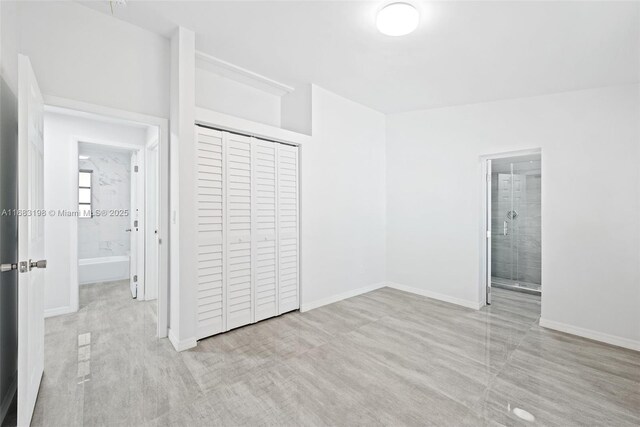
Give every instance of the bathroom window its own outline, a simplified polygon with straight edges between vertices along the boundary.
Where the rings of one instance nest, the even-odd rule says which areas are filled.
[[[79,185],[78,186],[78,210],[80,218],[92,218],[92,170],[80,170],[78,178]]]

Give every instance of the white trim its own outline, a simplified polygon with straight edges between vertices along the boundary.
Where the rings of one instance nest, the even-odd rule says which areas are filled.
[[[487,154],[479,156],[480,168],[480,180],[481,190],[480,205],[479,240],[478,240],[480,251],[479,277],[477,289],[480,308],[486,304],[487,297],[488,277],[487,264],[490,260],[488,255],[486,233],[491,231],[489,221],[490,219],[487,192],[490,191],[490,182],[487,182],[487,176],[488,170],[487,165],[487,161],[511,157],[516,157],[539,154],[542,160],[542,148],[532,148],[527,149],[503,152],[492,154]],[[542,298],[544,301],[544,293]]]
[[[70,247],[69,251],[70,257],[69,261],[70,275],[70,282],[69,286],[70,298],[70,308],[76,313],[79,309],[79,252],[78,217],[74,216],[69,219],[69,236],[68,243]],[[78,140],[73,141],[70,150],[71,157],[69,165],[74,165],[75,171],[72,175],[72,186],[68,189],[74,193],[75,206],[77,205],[79,178],[79,147]],[[46,238],[46,229],[45,236]]]
[[[480,158],[481,161],[486,160],[493,160],[512,157],[518,157],[531,155],[542,154],[542,149],[538,147],[539,148],[534,148],[518,150],[502,152],[493,154],[489,154],[481,155]]]
[[[196,347],[197,341],[195,337],[188,338],[184,340],[180,341],[169,327],[168,333],[168,337],[170,341],[174,347],[176,351],[180,352]]]
[[[249,70],[238,66],[203,52],[195,50],[195,63],[197,68],[209,71],[240,83],[245,84],[275,95],[280,96],[293,92],[294,88],[290,86],[274,80]]]
[[[478,310],[483,306],[482,302],[466,300],[422,289],[395,283],[387,283],[387,287],[434,299],[458,305],[472,309]]]
[[[160,224],[159,239],[163,240],[159,248],[159,272],[157,333],[159,338],[168,337],[169,299],[169,266],[171,261],[169,257],[169,129],[169,119],[83,102],[44,94],[45,110],[58,109],[64,109],[68,113],[72,113],[79,116],[96,115],[128,122],[134,124],[159,127],[159,176],[159,200],[160,206],[159,219]],[[75,300],[75,309],[77,312],[78,304]],[[72,307],[74,303],[72,298]]]
[[[145,231],[144,235],[145,247],[145,276],[143,284],[143,289],[144,301],[157,300],[159,288],[159,278],[160,250],[157,235],[155,231],[159,229],[159,195],[160,191],[159,174],[160,158],[159,141],[157,137],[146,143],[144,155],[145,159],[145,166],[144,187],[146,195],[150,194],[150,189],[155,189],[155,197],[152,205],[148,197],[145,196],[144,206],[145,224]],[[152,274],[154,279],[155,296],[150,297],[149,289],[152,287],[149,281],[149,275],[147,269],[151,270],[152,265],[156,271]],[[153,163],[153,169],[149,166]],[[152,222],[151,213],[154,217]]]
[[[47,318],[55,316],[70,314],[75,312],[78,310],[73,306],[66,306],[62,307],[59,307],[51,309],[45,309],[44,313],[44,317]]]
[[[87,114],[92,115],[96,115],[119,119],[119,121],[125,120],[135,124],[157,126],[161,128],[161,133],[168,129],[168,120],[164,118],[113,108],[100,105],[83,102],[61,97],[44,94],[45,107],[54,107],[53,109],[46,108],[49,112],[57,108],[61,108],[66,110],[71,110],[81,117]],[[66,112],[68,115],[70,112]]]
[[[195,108],[195,120],[196,124],[213,127],[217,129],[256,137],[273,141],[296,145],[301,145],[311,141],[311,136],[256,122],[211,110],[199,107]]]
[[[544,328],[562,332],[581,337],[637,351],[640,351],[640,341],[633,340],[626,338],[579,327],[542,318],[540,318],[539,325]]]
[[[366,293],[388,286],[387,284],[383,282],[359,288],[349,291],[318,300],[307,303],[302,303],[300,310],[301,312],[305,312],[330,304],[346,299]]]

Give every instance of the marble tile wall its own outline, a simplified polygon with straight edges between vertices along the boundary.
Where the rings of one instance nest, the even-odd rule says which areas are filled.
[[[541,284],[541,175],[505,174],[493,174],[492,184],[492,276],[538,284]],[[507,218],[507,213],[513,209],[518,213],[517,218],[512,220]],[[505,219],[508,224],[508,235],[503,234]],[[512,186],[515,197],[512,204]]]
[[[128,152],[113,151],[102,149],[95,149],[81,148],[79,154],[89,156],[89,160],[79,160],[80,169],[88,169],[93,171],[93,181],[92,198],[93,210],[130,210],[130,182],[131,178],[130,163],[130,156]],[[82,218],[78,220],[79,259],[109,256],[129,255],[130,247],[130,233],[124,231],[130,227],[130,220],[129,215],[123,216],[95,216],[91,218]]]

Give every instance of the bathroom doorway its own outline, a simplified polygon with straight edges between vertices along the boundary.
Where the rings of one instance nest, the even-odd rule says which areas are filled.
[[[157,337],[166,337],[166,275],[159,259],[163,256],[161,245],[162,221],[167,220],[159,206],[167,199],[162,198],[159,168],[160,151],[164,145],[160,126],[147,121],[116,118],[105,114],[82,112],[70,108],[47,106],[44,111],[45,139],[51,148],[45,158],[45,205],[50,213],[46,218],[50,259],[55,260],[47,271],[48,285],[45,294],[45,317],[53,319],[61,315],[93,312],[99,325],[108,324],[107,316],[132,317]],[[154,167],[148,171],[146,167],[149,160]]]
[[[540,296],[542,291],[542,238],[541,234],[542,216],[541,204],[542,174],[542,161],[540,151],[523,154],[498,156],[484,159],[486,169],[485,210],[486,256],[485,269],[486,303],[491,305],[493,288]]]

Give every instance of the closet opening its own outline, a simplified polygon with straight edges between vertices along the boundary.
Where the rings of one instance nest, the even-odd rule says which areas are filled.
[[[201,339],[295,310],[300,308],[299,267],[299,184],[298,175],[299,155],[297,146],[275,142],[239,133],[218,130],[208,126],[196,125],[197,217],[198,250],[197,267],[197,325],[196,338]]]
[[[541,233],[542,219],[542,160],[540,150],[520,153],[508,153],[504,155],[490,156],[484,158],[484,204],[483,208],[485,220],[483,233],[485,238],[484,251],[484,285],[485,301],[487,305],[509,303],[528,307],[539,317],[542,288],[542,237]]]

